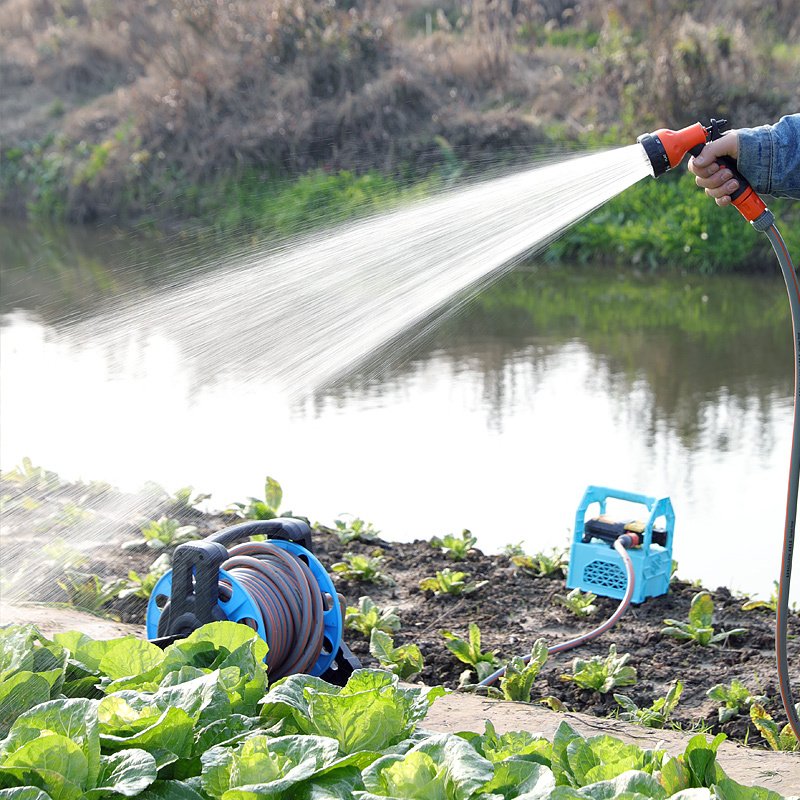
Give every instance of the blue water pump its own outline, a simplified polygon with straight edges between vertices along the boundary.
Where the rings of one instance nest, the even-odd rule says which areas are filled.
[[[635,573],[634,591],[631,602],[642,603],[646,598],[662,595],[668,591],[672,568],[672,550],[675,516],[669,497],[656,498],[626,491],[596,486],[588,486],[577,509],[567,577],[567,588],[593,592],[597,595],[620,599],[624,596],[627,584],[625,569],[620,556],[613,548],[614,540],[626,533],[635,533],[641,537],[641,545],[629,551]],[[605,517],[607,500],[612,498],[645,506],[648,512],[646,521],[614,521]],[[587,520],[587,513],[592,505],[599,505],[599,515]]]
[[[300,672],[322,677],[329,682],[343,685],[360,663],[343,642],[343,600],[337,593],[332,580],[311,550],[311,531],[306,521],[289,518],[241,523],[203,539],[179,545],[173,554],[173,568],[159,579],[149,599],[146,618],[147,639],[163,647],[188,635],[206,623],[226,620],[249,625],[271,646],[266,661],[273,679]],[[249,541],[254,536],[267,541]]]

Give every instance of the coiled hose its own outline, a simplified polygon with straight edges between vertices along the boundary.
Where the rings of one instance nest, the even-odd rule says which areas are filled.
[[[269,649],[266,660],[270,676],[274,680],[291,674],[308,672],[320,656],[324,645],[323,616],[325,601],[313,574],[305,562],[272,543],[255,541],[239,544],[229,549],[229,557],[221,567],[242,584],[255,602],[261,615]],[[220,579],[220,594],[222,601],[227,600],[231,594],[231,584]]]
[[[635,583],[635,572],[627,548],[636,545],[638,538],[627,533],[615,540],[613,547],[621,557],[625,568],[627,583],[626,592],[614,613],[603,623],[587,633],[548,648],[548,654],[554,654],[563,652],[595,639],[610,629],[620,619],[627,609],[633,595]],[[506,673],[507,666],[503,666],[480,682],[478,686],[490,686]],[[523,657],[526,664],[531,660],[531,655],[529,654]]]
[[[795,374],[793,417],[793,427],[787,495],[787,503],[782,553],[781,568],[778,585],[778,600],[776,612],[776,655],[780,694],[790,726],[796,737],[800,740],[800,722],[791,689],[787,654],[789,601],[795,534],[798,493],[798,483],[800,476],[800,434],[798,430],[800,403],[800,329],[800,284],[790,256],[782,237],[776,226],[772,213],[768,210],[752,223],[755,228],[765,233],[771,244],[778,259],[790,302],[793,335]]]

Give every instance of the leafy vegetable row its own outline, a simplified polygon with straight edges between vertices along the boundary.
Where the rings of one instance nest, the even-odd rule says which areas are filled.
[[[293,675],[267,688],[266,645],[246,626],[222,622],[208,625],[163,650],[132,636],[100,642],[74,631],[47,639],[31,626],[0,628],[0,723],[5,737],[0,743],[0,798],[19,800],[95,800],[106,797],[139,797],[148,800],[247,800],[270,797],[303,800],[414,798],[429,800],[658,799],[778,800],[779,795],[764,789],[748,789],[727,778],[715,760],[722,734],[709,743],[703,736],[694,736],[681,756],[671,757],[661,750],[645,750],[606,735],[585,738],[563,722],[551,741],[528,732],[497,733],[489,722],[484,733],[432,734],[420,728],[431,704],[445,689],[401,686],[394,675],[380,670],[357,670],[342,688],[308,675]]]

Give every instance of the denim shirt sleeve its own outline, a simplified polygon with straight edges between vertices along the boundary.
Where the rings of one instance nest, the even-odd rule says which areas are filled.
[[[775,125],[764,125],[759,127],[738,129],[738,168],[758,193],[800,199],[800,114],[793,114],[782,117]]]

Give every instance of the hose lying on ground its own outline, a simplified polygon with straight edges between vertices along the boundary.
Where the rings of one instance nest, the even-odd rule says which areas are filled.
[[[613,547],[623,560],[627,581],[626,592],[614,613],[603,623],[587,633],[548,648],[548,654],[554,654],[563,652],[595,639],[610,629],[620,619],[627,609],[633,595],[635,583],[635,572],[627,548],[638,545],[638,536],[634,534],[626,534],[615,540]],[[506,673],[507,666],[503,666],[480,682],[478,686],[490,686]],[[525,664],[531,660],[531,655],[526,655],[524,658]]]

